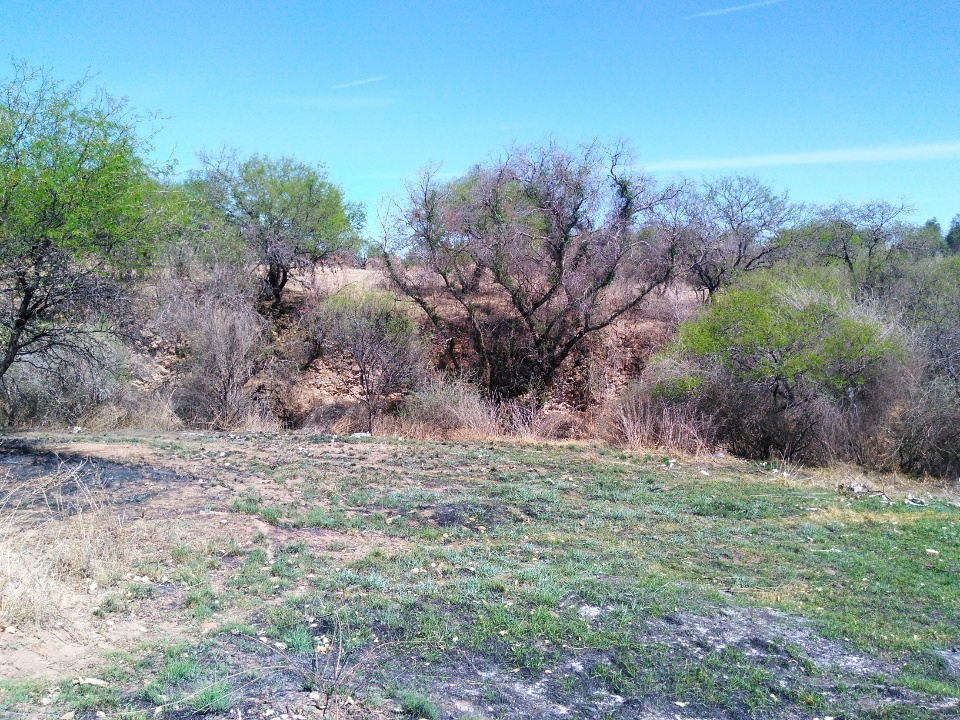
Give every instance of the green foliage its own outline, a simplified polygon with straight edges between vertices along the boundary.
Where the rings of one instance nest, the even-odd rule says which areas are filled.
[[[773,454],[807,462],[822,462],[836,457],[861,458],[865,441],[874,435],[892,396],[883,378],[890,369],[906,359],[907,354],[903,339],[869,309],[853,301],[850,288],[838,272],[792,268],[790,272],[761,271],[742,278],[739,284],[721,293],[691,321],[681,326],[675,340],[651,363],[648,379],[654,398],[671,403],[691,403],[699,422],[718,428],[717,439],[735,453],[764,459]]]
[[[137,120],[125,103],[99,91],[86,98],[84,82],[63,86],[43,72],[31,70],[21,65],[0,91],[0,186],[3,199],[3,212],[0,216],[0,262],[16,263],[39,252],[61,251],[73,260],[106,261],[115,266],[142,266],[150,261],[155,239],[142,231],[155,187],[152,169],[144,158],[148,145],[137,134]]]
[[[311,267],[314,263],[329,261],[339,252],[356,253],[362,248],[361,231],[365,222],[362,206],[345,201],[341,188],[329,181],[322,165],[312,166],[288,157],[274,159],[256,154],[241,162],[231,154],[217,158],[203,157],[206,173],[197,183],[227,224],[234,228],[267,269],[263,295],[279,303],[291,269]]]
[[[402,710],[405,716],[409,718],[433,720],[440,717],[440,712],[436,705],[428,698],[414,691],[406,691],[399,694],[398,699]]]
[[[702,361],[715,362],[736,380],[763,385],[787,403],[796,401],[801,386],[816,386],[838,400],[854,392],[871,378],[874,370],[889,358],[903,357],[902,345],[878,321],[855,308],[841,285],[829,275],[808,274],[789,283],[773,274],[758,274],[723,294],[696,319],[681,328],[674,350]],[[693,389],[697,384],[696,377],[685,380]]]
[[[953,218],[948,232],[945,237],[945,241],[951,252],[956,253],[960,252],[960,215],[958,215]]]
[[[154,170],[144,158],[149,146],[137,133],[137,120],[125,103],[101,92],[89,93],[82,82],[64,86],[43,73],[19,64],[0,90],[0,333],[0,377],[21,360],[54,377],[65,369],[98,360],[97,335],[109,329],[102,319],[116,310],[121,296],[116,282],[122,271],[146,268],[153,258],[162,228],[154,204],[157,186]]]

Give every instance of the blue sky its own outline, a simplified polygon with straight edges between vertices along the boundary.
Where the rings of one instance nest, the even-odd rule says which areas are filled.
[[[955,0],[836,0],[683,0],[648,2],[173,2],[36,2],[0,1],[0,53],[51,69],[58,78],[73,80],[91,70],[111,93],[125,96],[139,109],[164,115],[156,142],[157,157],[173,156],[182,170],[196,166],[195,151],[233,145],[247,153],[288,154],[309,162],[323,162],[349,198],[363,202],[374,217],[381,197],[398,191],[426,163],[442,163],[443,171],[455,175],[513,145],[554,137],[565,142],[629,140],[641,165],[666,180],[680,173],[697,177],[737,172],[754,174],[803,202],[902,200],[915,206],[917,221],[936,216],[945,227],[960,210],[960,3]]]

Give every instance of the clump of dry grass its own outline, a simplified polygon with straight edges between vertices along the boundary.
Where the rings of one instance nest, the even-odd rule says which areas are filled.
[[[632,449],[657,448],[676,451],[695,456],[713,452],[717,447],[715,420],[689,403],[671,404],[652,397],[641,386],[631,386],[608,412],[607,426],[611,439]]]
[[[503,409],[482,395],[476,386],[464,380],[449,380],[434,378],[415,391],[407,400],[398,428],[404,435],[414,437],[445,437],[465,439],[490,439],[503,437],[505,433],[505,419]]]
[[[0,478],[0,623],[8,625],[39,624],[60,616],[69,608],[90,601],[91,586],[105,588],[116,582],[137,558],[143,558],[143,547],[159,548],[155,529],[140,522],[124,522],[92,485],[89,469],[81,465],[27,481],[18,481],[8,476]]]

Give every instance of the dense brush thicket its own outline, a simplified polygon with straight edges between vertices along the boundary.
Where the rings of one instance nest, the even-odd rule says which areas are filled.
[[[123,102],[18,66],[0,94],[0,417],[4,425],[71,424],[291,428],[334,411],[305,405],[297,390],[320,361],[340,376],[348,398],[332,428],[443,434],[614,437],[618,442],[699,452],[723,449],[748,457],[824,463],[836,460],[956,477],[960,470],[960,217],[945,234],[934,220],[920,227],[905,221],[905,207],[882,203],[805,207],[748,176],[661,185],[637,172],[625,148],[540,146],[516,149],[449,182],[428,171],[389,207],[380,243],[363,240],[364,215],[321,168],[288,158],[203,156],[200,171],[180,180],[149,161],[151,147],[138,133],[138,120]],[[380,277],[379,287],[332,289],[316,282],[328,267],[358,264]],[[626,346],[646,348],[624,360]]]

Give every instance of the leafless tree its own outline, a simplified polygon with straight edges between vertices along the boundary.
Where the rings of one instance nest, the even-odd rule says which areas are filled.
[[[910,209],[903,204],[892,204],[884,201],[859,204],[839,203],[822,210],[820,216],[813,226],[816,237],[816,244],[822,257],[837,263],[847,271],[854,286],[861,297],[879,292],[901,270],[896,256],[909,248],[906,242],[914,229],[903,221],[903,215]]]
[[[676,233],[682,250],[681,262],[693,287],[709,298],[738,274],[769,266],[785,256],[794,237],[793,227],[800,215],[800,207],[789,202],[786,195],[776,195],[755,177],[731,176],[708,183],[701,192],[690,184],[664,209],[660,223]]]
[[[513,150],[498,162],[479,167],[454,182],[440,183],[435,171],[426,170],[388,217],[384,245],[385,264],[394,286],[417,303],[446,340],[449,363],[458,368],[467,354],[485,388],[494,395],[517,396],[532,388],[548,386],[565,360],[588,336],[608,326],[673,277],[677,247],[655,225],[656,211],[677,194],[676,187],[661,187],[630,169],[629,156],[622,148],[605,149],[595,144],[569,151],[552,142],[543,146]],[[468,337],[468,348],[457,347],[459,337]]]
[[[312,318],[315,329],[314,334],[320,346],[330,346],[351,359],[358,369],[362,402],[366,412],[367,430],[372,433],[374,417],[383,410],[391,396],[410,388],[423,372],[423,352],[411,314],[395,298],[383,292],[347,290],[328,298],[320,303]]]

